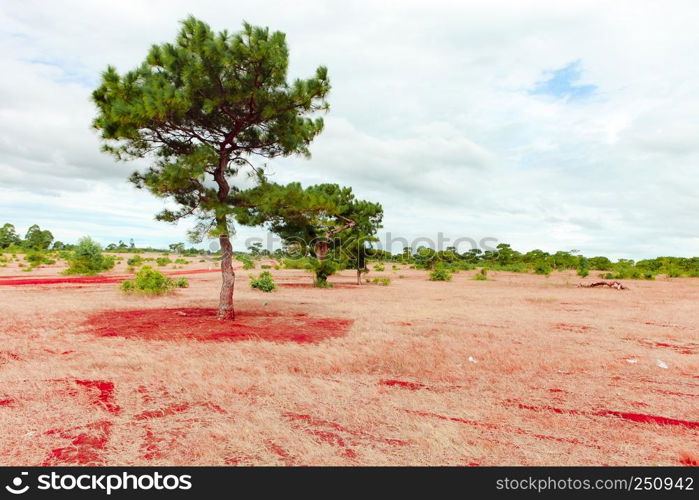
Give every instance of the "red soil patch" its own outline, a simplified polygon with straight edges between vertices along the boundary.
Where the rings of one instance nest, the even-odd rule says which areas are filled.
[[[683,393],[672,391],[663,390],[655,389],[651,389],[652,392],[669,395],[681,397],[695,398],[699,397],[699,394],[693,394]]]
[[[13,404],[15,400],[11,399],[0,399],[0,406],[9,406]]]
[[[115,283],[121,281],[126,278],[115,276],[81,276],[83,277],[65,278],[28,279],[0,280],[0,286],[42,285],[59,284],[92,284]]]
[[[380,380],[379,383],[381,385],[391,386],[395,386],[412,390],[416,390],[428,388],[423,384],[418,383],[396,380]]]
[[[659,347],[663,347],[672,349],[677,351],[683,354],[694,354],[694,351],[690,348],[683,346],[669,344],[667,343],[655,342],[654,346]]]
[[[564,323],[557,323],[553,325],[555,329],[573,332],[578,333],[583,333],[591,329],[591,327],[586,325],[579,325]]]
[[[674,425],[687,427],[692,429],[699,428],[699,422],[684,420],[652,415],[627,412],[623,412],[612,410],[603,410],[592,412],[588,412],[570,409],[564,409],[548,406],[539,407],[522,404],[520,403],[518,408],[536,411],[550,411],[555,413],[577,415],[600,416],[611,416],[639,423],[651,423],[661,425]]]
[[[699,345],[693,343],[689,343],[684,345],[673,344],[665,342],[657,342],[652,340],[644,339],[635,339],[627,337],[623,339],[629,341],[634,341],[638,343],[647,347],[657,347],[668,348],[676,351],[682,354],[695,354],[696,350]]]
[[[265,444],[267,445],[268,449],[277,455],[281,458],[285,465],[290,466],[295,465],[295,459],[287,451],[277,444],[271,441],[267,441]]]
[[[93,334],[106,337],[120,337],[150,340],[245,341],[250,340],[281,342],[314,343],[319,341],[344,335],[354,321],[334,318],[319,318],[268,311],[242,311],[237,314],[235,320],[221,321],[216,318],[217,310],[212,308],[178,308],[176,309],[158,309],[106,311],[90,316],[85,324]]]
[[[189,270],[175,271],[164,273],[171,276],[184,275],[192,274],[213,273],[219,273],[222,271],[219,269],[197,269],[193,270]]]
[[[156,418],[161,418],[167,416],[174,415],[178,413],[184,412],[190,408],[190,404],[185,402],[186,403],[174,404],[162,409],[151,411],[146,411],[133,417],[137,420],[142,420]]]
[[[18,355],[9,351],[0,351],[0,365],[3,364],[7,363],[12,360],[15,361],[20,361],[21,357]]]
[[[167,454],[162,450],[163,446],[170,448],[178,446],[182,439],[186,437],[185,433],[180,430],[171,430],[167,435],[167,439],[156,435],[150,427],[145,427],[145,432],[143,442],[140,447],[142,459],[151,460],[158,458],[163,458]]]
[[[99,380],[75,380],[77,385],[97,390],[99,393],[93,403],[103,408],[110,413],[114,414],[118,414],[122,409],[114,403],[114,384],[111,382]]]
[[[24,279],[5,279],[8,278],[17,278],[14,276],[9,277],[7,276],[1,277],[0,282],[0,286],[46,285],[69,284],[99,284],[118,283],[130,277],[125,275],[105,276],[101,276],[96,276],[56,277],[39,278],[37,275],[30,278],[22,277]],[[164,273],[170,276],[220,272],[220,270],[197,269],[197,270],[174,271]]]
[[[680,455],[680,464],[687,466],[692,466],[696,467],[699,466],[699,456],[695,454],[688,452],[682,452]]]
[[[112,422],[106,421],[99,421],[83,426],[65,430],[57,429],[50,430],[46,432],[47,435],[56,434],[63,438],[71,440],[71,446],[53,449],[45,461],[42,465],[47,466],[62,464],[85,465],[102,465],[104,462],[102,455],[103,450],[105,450],[111,433]]]

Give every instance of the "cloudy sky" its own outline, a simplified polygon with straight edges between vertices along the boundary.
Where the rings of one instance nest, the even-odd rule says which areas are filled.
[[[0,1],[0,222],[13,222],[21,232],[34,222],[53,231],[58,240],[72,241],[87,233],[105,243],[132,238],[140,245],[158,245],[185,240],[188,221],[174,226],[152,220],[163,203],[125,181],[137,164],[119,164],[99,151],[99,141],[89,125],[95,113],[89,97],[107,63],[125,72],[141,62],[151,44],[173,40],[180,20],[192,13],[218,29],[238,30],[243,20],[286,32],[291,55],[290,77],[308,77],[320,63],[328,67],[333,88],[324,132],[312,145],[312,160],[289,158],[271,162],[276,182],[334,182],[353,186],[360,197],[384,203],[386,232],[411,241],[417,238],[495,238],[521,250],[581,250],[584,254],[639,258],[660,255],[699,256],[699,64],[699,2],[586,1],[336,2],[308,1],[61,1]],[[254,231],[241,228],[234,243],[240,246]]]

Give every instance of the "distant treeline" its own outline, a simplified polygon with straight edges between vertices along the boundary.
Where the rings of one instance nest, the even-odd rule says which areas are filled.
[[[661,274],[670,277],[699,277],[699,257],[686,258],[678,257],[661,257],[636,261],[628,259],[620,259],[615,262],[605,256],[586,257],[575,251],[561,251],[550,253],[538,249],[523,253],[513,249],[510,244],[498,244],[494,250],[471,249],[460,254],[453,246],[439,252],[425,246],[414,249],[407,247],[401,253],[395,254],[386,251],[368,248],[366,252],[368,260],[405,264],[417,269],[431,270],[441,268],[451,271],[468,270],[479,268],[501,271],[547,275],[554,271],[576,270],[579,276],[585,277],[592,271],[605,271],[602,275],[605,279],[654,279],[656,275]],[[248,253],[254,257],[271,257],[284,261],[284,267],[297,268],[303,267],[303,259],[296,258],[280,249],[271,252],[261,248],[261,243],[248,248]],[[343,252],[339,251],[330,256],[341,263]]]
[[[453,247],[438,251],[427,247],[405,248],[398,254],[371,248],[366,249],[366,257],[371,260],[405,264],[415,268],[429,270],[439,268],[455,271],[482,268],[493,270],[548,275],[553,271],[576,270],[580,276],[587,276],[590,271],[603,271],[605,279],[653,279],[657,275],[665,275],[669,277],[699,277],[699,257],[660,257],[640,260],[620,259],[615,262],[604,256],[586,257],[575,251],[550,253],[538,249],[523,253],[513,249],[509,244],[501,243],[493,250],[473,249],[460,253]],[[11,252],[56,250],[61,251],[73,251],[77,245],[55,241],[52,233],[35,225],[30,226],[23,238],[18,235],[13,224],[7,223],[0,228],[0,251]],[[137,247],[132,238],[128,244],[121,240],[106,246],[103,250],[116,253],[169,252],[188,256],[203,255],[215,255],[221,252],[185,247],[184,243],[170,244],[167,249]],[[299,260],[298,256],[283,249],[270,250],[262,248],[261,242],[247,248],[247,252],[236,251],[235,255],[240,258],[248,255],[254,258],[266,257],[287,261],[289,268],[298,266],[288,261]],[[338,251],[330,257],[342,264],[342,252]]]
[[[73,251],[77,245],[56,240],[50,230],[43,230],[36,224],[30,227],[23,238],[18,234],[14,225],[6,222],[0,229],[0,250],[7,252],[40,251],[54,250],[59,251]],[[165,253],[169,252],[192,256],[212,253],[213,252],[195,248],[186,248],[184,243],[170,244],[168,249],[148,247],[137,247],[132,238],[128,244],[121,240],[116,243],[110,243],[103,249],[108,252],[123,253],[158,252]]]
[[[575,251],[561,251],[550,253],[538,249],[523,253],[513,249],[509,244],[501,243],[493,250],[472,249],[461,254],[451,247],[439,252],[423,246],[414,251],[407,247],[400,255],[378,250],[371,252],[371,258],[375,259],[409,264],[417,268],[432,269],[439,267],[451,268],[455,270],[472,269],[478,267],[496,270],[547,275],[553,271],[576,270],[580,276],[587,276],[590,271],[606,271],[603,277],[607,279],[654,279],[655,275],[662,274],[671,277],[699,277],[699,257],[686,258],[678,257],[660,257],[636,261],[628,259],[620,259],[615,262],[605,256],[586,257]]]

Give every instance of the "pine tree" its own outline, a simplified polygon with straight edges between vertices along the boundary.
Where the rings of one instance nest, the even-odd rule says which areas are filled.
[[[121,75],[111,66],[103,73],[101,85],[92,94],[99,111],[94,123],[105,141],[104,149],[119,159],[148,158],[152,165],[144,172],[135,172],[130,179],[138,188],[145,188],[155,195],[175,201],[179,208],[175,210],[163,210],[155,218],[172,223],[186,216],[198,217],[197,231],[192,234],[200,241],[206,235],[219,237],[222,254],[221,266],[223,279],[219,307],[219,318],[234,317],[233,298],[234,276],[232,264],[231,226],[237,188],[231,183],[241,169],[248,168],[261,178],[263,171],[251,161],[256,157],[269,158],[298,154],[309,157],[309,144],[323,129],[323,119],[311,117],[314,113],[328,108],[325,98],[330,88],[326,67],[318,67],[314,77],[287,83],[288,51],[284,34],[244,23],[242,31],[232,34],[225,31],[215,34],[206,23],[189,16],[184,22],[175,42],[152,46],[146,60],[136,69]]]
[[[312,256],[316,277],[315,282],[317,286],[325,286],[328,277],[338,269],[334,261],[340,261],[361,272],[366,254],[366,243],[374,240],[375,233],[381,226],[383,210],[380,204],[356,199],[351,188],[332,184],[320,184],[304,188],[298,183],[283,185],[265,182],[254,188],[240,193],[236,215],[239,222],[246,225],[266,225],[268,229],[280,236],[286,245],[300,246]],[[337,251],[334,259],[328,259],[331,248]]]

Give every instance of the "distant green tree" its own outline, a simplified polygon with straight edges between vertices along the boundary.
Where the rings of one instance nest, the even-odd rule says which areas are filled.
[[[177,210],[163,210],[156,218],[171,223],[188,216],[196,216],[199,222],[191,235],[193,241],[201,241],[207,234],[220,239],[222,280],[218,317],[222,319],[234,317],[233,299],[234,275],[232,264],[231,225],[237,189],[230,184],[241,168],[249,167],[261,177],[262,171],[249,161],[256,156],[266,159],[297,154],[309,156],[309,144],[323,129],[323,119],[309,117],[315,112],[328,109],[325,98],[330,88],[326,67],[320,66],[312,78],[287,82],[288,50],[284,33],[244,24],[241,32],[232,34],[227,31],[216,33],[204,22],[189,16],[183,23],[175,42],[152,46],[146,60],[136,69],[121,75],[111,65],[103,75],[101,85],[92,95],[100,113],[93,123],[106,141],[105,150],[120,159],[156,158],[145,173],[133,173],[131,180],[138,187],[147,189],[157,196],[173,200],[178,206]]]
[[[23,242],[24,246],[28,249],[41,250],[45,250],[49,248],[54,239],[52,233],[48,230],[41,230],[39,226],[35,224],[28,229]]]
[[[185,251],[185,244],[180,242],[180,243],[169,244],[169,248],[171,252],[179,254],[183,254]]]
[[[320,287],[327,285],[327,277],[337,271],[338,265],[347,256],[360,251],[360,246],[374,235],[381,222],[383,211],[379,204],[356,199],[351,188],[332,184],[320,184],[304,188],[298,183],[283,185],[265,182],[254,188],[240,193],[240,201],[236,216],[241,225],[265,225],[273,232],[279,235],[287,247],[294,246],[311,255],[315,274],[315,284]],[[328,257],[331,249],[337,249],[336,255]],[[362,249],[358,259],[366,257]],[[360,265],[358,260],[353,265]]]
[[[102,255],[102,246],[88,236],[80,239],[74,249],[72,254],[69,259],[69,267],[66,269],[65,274],[70,274],[93,275],[110,269],[114,267],[115,263],[114,257]]]
[[[21,239],[17,233],[15,227],[9,223],[5,223],[0,230],[0,248],[7,248],[14,245],[21,245]]]

